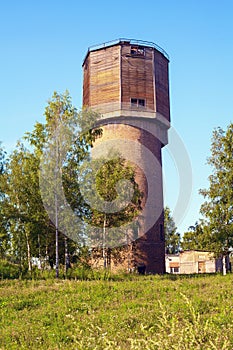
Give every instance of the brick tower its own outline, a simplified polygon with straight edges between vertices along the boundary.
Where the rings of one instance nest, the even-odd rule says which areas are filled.
[[[130,151],[135,159],[135,164],[138,165],[140,156],[140,165],[136,167],[136,181],[144,195],[142,204],[145,209],[141,218],[138,237],[133,244],[129,266],[138,268],[145,266],[147,273],[165,273],[165,252],[163,206],[162,167],[161,150],[167,143],[167,131],[170,125],[168,66],[169,60],[165,51],[153,43],[128,39],[120,39],[115,41],[89,48],[83,63],[83,105],[99,111],[101,115],[100,123],[103,130],[103,136],[96,142],[104,142],[120,138],[140,144],[142,148],[133,147]],[[155,164],[150,158],[154,158]]]

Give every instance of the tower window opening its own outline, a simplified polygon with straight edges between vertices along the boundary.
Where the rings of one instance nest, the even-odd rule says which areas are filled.
[[[131,46],[131,50],[130,52],[132,56],[143,56],[141,57],[145,56],[145,49],[143,47],[137,46]]]
[[[131,98],[131,105],[133,105],[137,106],[138,102],[138,99],[134,98]]]
[[[143,99],[131,98],[131,106],[134,107],[145,107],[145,99]]]
[[[144,107],[145,105],[145,100],[143,99],[138,99],[138,105]]]

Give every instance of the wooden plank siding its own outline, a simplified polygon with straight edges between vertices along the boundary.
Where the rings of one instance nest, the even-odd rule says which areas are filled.
[[[156,111],[161,114],[169,121],[170,121],[170,117],[169,88],[168,67],[168,61],[159,51],[155,50],[154,51],[154,56],[155,78],[155,84],[156,106]]]
[[[83,104],[90,106],[90,107],[112,102],[118,102],[120,98],[120,81],[119,77],[120,67],[120,46],[113,46],[104,49],[91,52],[88,57],[89,61],[88,67],[89,73],[89,77],[86,73],[86,79],[89,78],[89,82],[84,83],[84,91],[86,87],[89,91],[89,93],[84,92],[83,96],[84,96]],[[86,61],[84,64],[84,79],[85,81],[85,67]]]
[[[88,56],[85,61],[84,65],[83,66],[83,106],[90,106],[90,72],[89,63],[90,59],[89,56]]]
[[[126,42],[122,42],[118,44],[91,51],[87,55],[83,67],[83,74],[84,78],[83,87],[83,106],[96,107],[108,111],[120,109],[135,109],[135,106],[131,106],[131,98],[140,99],[145,99],[145,107],[140,106],[140,111],[157,112],[164,116],[170,122],[169,88],[168,75],[168,59],[160,52],[152,47],[144,47],[144,51],[145,55],[139,56],[131,54],[131,44]]]
[[[122,82],[122,103],[130,103],[131,98],[145,99],[146,105],[146,109],[155,111],[154,98],[154,84],[153,79],[154,75],[153,71],[152,48],[145,48],[145,56],[139,57],[135,57],[130,55],[130,45],[123,45],[122,48],[121,60],[122,60],[121,78]]]

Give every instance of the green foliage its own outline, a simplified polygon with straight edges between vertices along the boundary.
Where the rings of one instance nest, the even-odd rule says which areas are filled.
[[[80,173],[82,178],[83,188],[85,187],[85,198],[90,205],[89,213],[85,218],[88,225],[85,230],[91,242],[90,246],[99,247],[97,254],[101,252],[100,258],[104,257],[104,266],[106,267],[111,259],[115,261],[119,258],[119,254],[117,258],[116,247],[127,244],[134,239],[136,228],[138,224],[137,219],[139,213],[141,209],[141,203],[142,195],[135,180],[135,171],[132,165],[127,162],[116,150],[112,149],[104,158],[104,156],[92,159],[91,163],[83,164],[82,169]]]
[[[1,320],[0,343],[2,349],[78,349],[82,350],[93,349],[99,350],[104,349],[136,349],[194,350],[198,349],[217,350],[228,350],[232,348],[233,338],[233,316],[231,312],[233,292],[232,288],[233,276],[229,275],[224,277],[219,275],[211,276],[186,277],[176,276],[176,280],[172,280],[169,276],[131,276],[131,280],[121,279],[115,281],[108,279],[106,274],[106,280],[84,281],[54,280],[38,281],[0,281],[0,316]]]
[[[208,163],[212,166],[213,171],[209,178],[209,188],[201,190],[200,192],[206,200],[201,207],[201,212],[207,219],[206,225],[210,228],[205,233],[210,245],[216,252],[226,254],[233,245],[233,164],[233,124],[230,124],[225,132],[220,128],[214,130],[212,140],[211,151],[211,155],[208,159]]]
[[[197,222],[196,221],[195,226],[190,226],[188,230],[189,231],[184,232],[182,239],[181,246],[182,250],[201,250],[214,251],[214,246],[211,245],[211,243],[208,238],[209,234],[209,227],[205,226],[203,222]]]
[[[137,216],[141,208],[141,201],[142,195],[135,180],[135,172],[133,167],[129,164],[120,155],[114,154],[110,160],[105,160],[104,164],[99,169],[96,176],[96,190],[102,199],[107,202],[109,213],[107,209],[102,213],[97,210],[92,212],[92,220],[97,226],[103,227],[104,220],[106,220],[106,227],[119,227],[125,223],[133,220],[133,218]],[[116,199],[119,195],[118,204],[116,207],[116,211],[111,212],[111,205]],[[126,202],[129,197],[130,199],[129,203]],[[97,168],[99,160],[96,164]],[[129,192],[132,188],[132,193]],[[120,182],[125,181],[127,182]]]
[[[63,94],[55,92],[45,108],[45,123],[36,123],[32,132],[26,132],[23,140],[19,142],[7,161],[3,150],[0,146],[0,258],[10,259],[19,265],[21,273],[26,267],[30,272],[31,277],[35,270],[32,266],[32,257],[37,258],[38,263],[44,268],[53,267],[55,263],[57,268],[62,263],[68,266],[79,258],[80,253],[87,242],[87,223],[95,223],[97,227],[103,227],[104,220],[106,227],[117,227],[119,233],[119,226],[133,219],[140,209],[140,193],[134,178],[133,168],[117,155],[103,165],[97,174],[97,191],[102,199],[109,203],[116,197],[116,189],[121,179],[126,179],[129,183],[120,186],[123,194],[129,190],[127,186],[130,182],[133,187],[134,191],[131,203],[117,212],[104,215],[100,210],[92,210],[80,188],[80,184],[83,180],[89,182],[88,177],[83,178],[87,173],[91,174],[92,168],[84,169],[85,160],[90,158],[90,150],[96,138],[100,136],[103,131],[95,125],[100,115],[88,109],[78,111],[73,105],[68,91]],[[72,221],[73,217],[67,216],[67,206],[77,219],[75,227]],[[65,225],[61,225],[62,220]]]
[[[9,238],[10,240],[8,229],[8,221],[3,209],[6,201],[6,192],[5,194],[6,186],[6,172],[7,164],[8,160],[6,158],[6,154],[0,143],[0,258],[5,258],[7,254],[9,247]]]
[[[13,254],[16,260],[22,265],[24,260],[28,260],[29,269],[31,269],[30,260],[32,254],[37,255],[36,251],[38,234],[43,232],[43,223],[46,217],[46,215],[40,195],[38,173],[39,162],[32,152],[26,149],[22,143],[18,143],[17,147],[9,157],[8,168],[5,192],[7,197],[3,207],[4,214],[8,221],[8,228],[11,238],[11,254]]]
[[[68,149],[65,144],[66,138],[60,138],[58,158],[50,158],[50,168],[54,172],[55,162],[62,173],[62,185],[68,201],[77,215],[86,215],[86,209],[76,180],[79,170],[79,165],[89,153],[95,137],[101,133],[100,129],[90,129],[97,117],[97,113],[87,110],[78,112],[72,103],[69,93],[67,91],[63,94],[54,93],[45,109],[45,123],[36,123],[33,132],[26,132],[23,140],[18,143],[16,148],[6,162],[3,150],[0,146],[0,257],[5,258],[9,257],[20,265],[22,271],[26,266],[32,271],[31,258],[36,257],[53,266],[56,260],[55,247],[55,221],[51,219],[44,207],[41,195],[42,191],[39,175],[42,154],[55,149],[58,132],[68,131],[74,136]],[[57,233],[58,252],[61,262],[65,260],[65,253],[71,259],[76,253],[77,246],[70,239],[66,240],[61,232]],[[48,174],[49,187],[52,198],[50,204],[54,206],[54,197],[53,190],[57,185],[53,178],[49,178]],[[65,241],[67,251],[65,252]],[[80,137],[75,136],[81,133]]]
[[[9,262],[5,260],[0,260],[0,279],[16,279],[20,277],[21,276],[21,272],[19,266],[15,264]]]
[[[164,212],[164,222],[165,242],[165,249],[167,254],[173,254],[178,253],[179,249],[180,239],[180,235],[177,231],[177,226],[176,228],[175,223],[173,217],[171,216],[171,212],[169,208],[167,207],[165,207]]]

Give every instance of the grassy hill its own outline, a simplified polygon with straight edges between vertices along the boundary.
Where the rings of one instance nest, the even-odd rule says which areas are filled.
[[[100,349],[166,349],[202,349],[229,350],[233,349],[233,275],[222,276],[218,275],[209,276],[130,276],[124,279],[83,281],[57,280],[24,281],[14,280],[0,282],[0,349],[83,349],[87,350]]]

